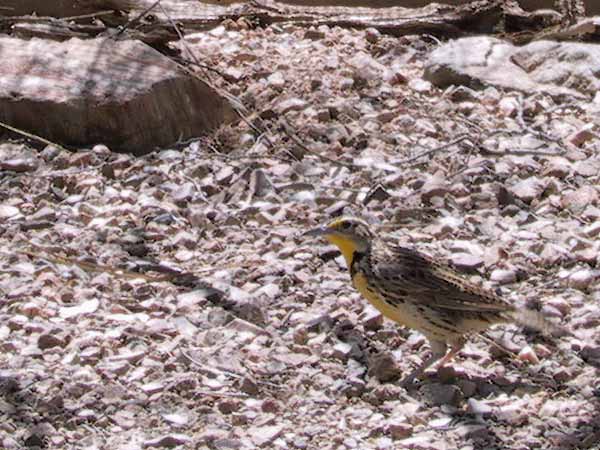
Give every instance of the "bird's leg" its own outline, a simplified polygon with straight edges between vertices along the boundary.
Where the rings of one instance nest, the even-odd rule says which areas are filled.
[[[439,368],[443,366],[453,358],[463,347],[465,343],[464,339],[460,339],[452,343],[450,350],[445,355],[440,362],[439,361],[438,368]]]
[[[443,358],[446,353],[447,347],[446,343],[442,341],[436,341],[430,340],[431,354],[424,360],[420,366],[403,379],[400,385],[405,388],[410,386],[416,378],[420,377],[425,370],[437,361],[442,358]]]

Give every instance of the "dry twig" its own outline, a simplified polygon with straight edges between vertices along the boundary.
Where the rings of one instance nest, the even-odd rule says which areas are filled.
[[[300,147],[306,152],[312,155],[316,156],[320,159],[331,163],[335,165],[351,169],[357,170],[359,168],[353,164],[335,160],[319,153],[307,147],[300,139],[296,134],[289,123],[282,117],[279,121],[281,128],[284,132],[294,143]]]
[[[1,126],[9,130],[26,137],[37,141],[45,144],[54,146],[61,150],[70,151],[62,146],[32,133],[30,133],[2,122],[0,122],[0,126]]]
[[[130,26],[136,23],[142,18],[155,8],[159,4],[161,0],[156,0],[155,2],[143,11],[137,16],[134,18],[130,20],[122,26],[121,26],[119,30],[116,34],[115,36],[118,36],[125,32]]]
[[[428,156],[451,147],[465,140],[469,139],[469,135],[463,135],[446,144],[427,150],[419,154],[409,158],[404,159],[395,163],[401,166],[412,163],[417,160],[423,157]],[[413,165],[419,165],[420,163]]]

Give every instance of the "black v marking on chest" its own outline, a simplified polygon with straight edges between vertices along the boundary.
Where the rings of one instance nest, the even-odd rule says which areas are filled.
[[[358,265],[362,259],[367,255],[364,253],[356,252],[355,250],[352,255],[352,260],[349,268],[350,270],[351,277],[354,278],[358,270]]]

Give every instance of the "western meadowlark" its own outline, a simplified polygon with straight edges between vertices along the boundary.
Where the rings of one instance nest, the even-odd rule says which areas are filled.
[[[367,223],[357,218],[343,217],[334,220],[326,225],[307,232],[306,236],[323,236],[331,243],[338,247],[346,261],[354,287],[375,307],[386,317],[403,325],[418,330],[426,336],[431,348],[431,355],[401,383],[406,386],[410,384],[435,362],[441,359],[440,366],[447,362],[462,348],[468,334],[480,332],[497,323],[513,322],[536,329],[546,334],[557,328],[537,312],[515,307],[495,293],[468,281],[450,267],[412,249],[390,245],[373,233]]]

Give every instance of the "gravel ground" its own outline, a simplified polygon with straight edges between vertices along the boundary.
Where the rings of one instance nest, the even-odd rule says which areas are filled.
[[[212,75],[213,82],[243,100],[251,120],[269,131],[259,136],[244,123],[220,129],[214,136],[139,158],[112,153],[101,145],[72,154],[50,146],[38,152],[16,142],[1,143],[0,212],[0,448],[28,447],[105,449],[174,448],[247,449],[257,448],[336,449],[598,449],[600,426],[597,377],[600,355],[598,263],[600,226],[598,116],[600,101],[575,101],[494,89],[436,88],[421,78],[428,53],[439,44],[427,37],[388,37],[371,30],[285,28],[252,29],[245,23],[230,22],[210,32],[188,36],[188,46],[204,64],[221,72],[225,79]],[[361,215],[383,234],[454,264],[474,280],[492,284],[516,304],[539,309],[576,335],[552,340],[505,325],[471,339],[455,361],[408,392],[397,384],[428,352],[424,337],[381,318],[352,288],[341,256],[330,246],[298,236],[306,229],[341,213]],[[283,129],[282,117],[304,145],[299,145]],[[160,279],[174,271],[196,275]]]

